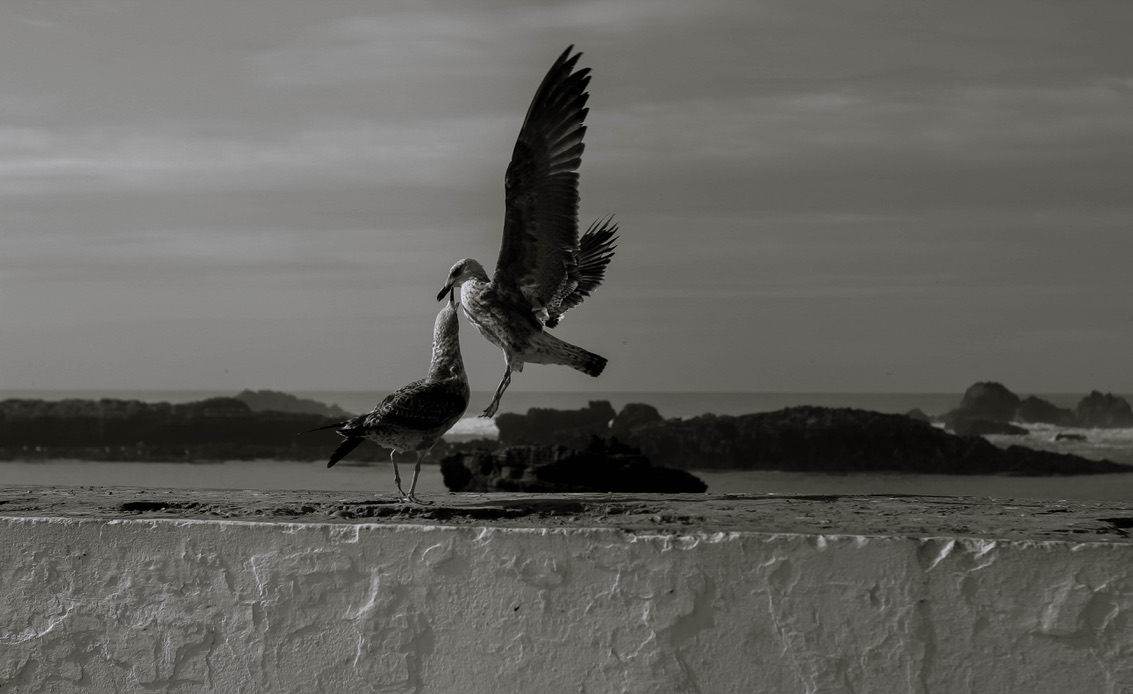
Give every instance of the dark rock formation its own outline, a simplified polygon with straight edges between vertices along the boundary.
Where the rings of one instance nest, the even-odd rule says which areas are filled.
[[[1029,430],[1004,422],[977,419],[957,418],[947,422],[947,428],[953,433],[958,436],[1010,435],[1020,436],[1029,434]]]
[[[621,445],[594,440],[586,450],[572,450],[563,446],[510,446],[491,451],[475,450],[448,456],[441,461],[441,470],[446,487],[455,492],[594,492],[703,493],[707,488],[706,484],[688,472],[656,466],[638,452]]]
[[[977,382],[966,390],[958,409],[959,417],[992,421],[1007,422],[1013,419],[1021,401],[1019,396],[997,382]]]
[[[1033,475],[1133,472],[1133,468],[1106,461],[1095,461],[1075,456],[1039,451],[1019,446],[1002,449],[979,437],[960,437],[905,416],[842,408],[796,407],[782,410],[734,417],[707,415],[686,420],[669,420],[637,427],[626,443],[636,447],[655,464],[697,469],[725,468],[844,472],[889,470],[926,473],[961,474],[1006,474]]]
[[[928,423],[932,421],[932,418],[924,412],[918,408],[915,408],[905,413],[905,416],[915,420]]]
[[[28,460],[70,458],[83,460],[160,461],[244,460],[253,459],[312,460],[324,459],[341,439],[331,431],[300,433],[336,420],[318,415],[265,410],[257,413],[239,398],[221,397],[180,404],[111,399],[91,400],[70,399],[57,401],[14,399],[0,401],[0,460]],[[388,460],[389,451],[377,445],[365,445],[350,457],[353,462]],[[437,455],[445,449],[438,444]]]
[[[610,432],[615,438],[626,439],[636,427],[664,421],[658,410],[651,405],[638,403],[628,403],[614,418],[610,427]]]
[[[269,390],[252,391],[245,389],[234,397],[245,403],[251,411],[257,412],[268,411],[310,414],[314,414],[327,417],[347,417],[351,414],[336,405],[329,405],[310,399],[300,398],[291,394]]]
[[[1118,428],[1133,427],[1133,410],[1128,402],[1122,398],[1109,393],[1103,394],[1095,390],[1079,402],[1075,411],[1078,426],[1093,428]]]
[[[1087,440],[1086,436],[1082,434],[1062,432],[1055,434],[1054,441],[1065,441],[1082,442]]]
[[[609,401],[591,401],[586,408],[575,410],[560,410],[540,408],[530,408],[526,415],[504,413],[496,416],[495,423],[499,432],[499,441],[501,446],[535,445],[560,445],[578,449],[586,448],[594,436],[604,437],[609,433],[611,421],[616,413]]]
[[[1118,428],[1133,427],[1133,410],[1128,402],[1119,396],[1095,391],[1080,401],[1074,411],[1059,407],[1034,395],[1023,399],[999,383],[991,382],[979,382],[970,387],[965,393],[959,407],[940,417],[950,430],[961,432],[976,431],[986,427],[977,421],[1042,423],[1060,426],[1072,426],[1098,428]],[[982,433],[1002,433],[988,430]]]
[[[1021,401],[1016,410],[1014,419],[1028,423],[1042,423],[1060,426],[1072,426],[1076,423],[1073,411],[1058,407],[1051,403],[1035,396],[1029,396]]]

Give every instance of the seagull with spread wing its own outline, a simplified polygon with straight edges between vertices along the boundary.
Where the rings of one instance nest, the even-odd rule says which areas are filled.
[[[414,495],[421,467],[421,458],[464,414],[470,398],[470,390],[459,346],[459,324],[455,305],[450,301],[439,312],[435,322],[431,363],[428,375],[401,388],[387,396],[369,413],[341,422],[311,430],[335,429],[344,439],[330,457],[327,467],[332,467],[367,439],[392,449],[390,457],[394,467],[395,484],[402,501],[424,503]],[[403,491],[395,453],[411,450],[417,455],[409,493]]]
[[[596,221],[580,238],[578,231],[578,183],[588,98],[589,68],[574,70],[581,53],[572,54],[573,45],[560,55],[538,88],[523,123],[505,178],[505,215],[503,240],[494,274],[490,279],[480,263],[472,259],[459,260],[451,269],[438,301],[457,292],[467,318],[487,340],[504,350],[506,370],[493,399],[481,416],[492,417],[515,371],[522,371],[524,363],[563,364],[594,377],[600,375],[608,360],[558,338],[543,329],[556,327],[565,312],[579,304],[601,283],[615,248],[617,226],[610,217]]]

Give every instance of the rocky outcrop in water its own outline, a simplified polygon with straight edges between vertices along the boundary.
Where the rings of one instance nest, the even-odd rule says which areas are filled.
[[[999,433],[988,423],[1001,422],[1041,423],[1067,427],[1104,428],[1133,427],[1133,412],[1127,400],[1109,393],[1103,394],[1097,391],[1082,399],[1074,410],[1059,407],[1036,396],[1020,397],[1001,384],[994,382],[979,382],[967,389],[959,406],[940,418],[949,430],[957,432]]]
[[[1127,400],[1109,393],[1103,394],[1098,391],[1092,391],[1089,396],[1080,401],[1075,410],[1075,417],[1079,426],[1091,428],[1118,428],[1133,427],[1133,410]]]
[[[1013,420],[1028,423],[1035,423],[1050,424],[1058,426],[1074,426],[1076,422],[1074,412],[1070,409],[1058,407],[1047,401],[1032,395],[1020,401],[1019,405],[1015,412]]]
[[[962,413],[964,418],[1004,422],[1010,421],[1015,418],[1015,413],[1021,401],[1019,396],[997,382],[977,382],[965,391],[959,407],[954,413]]]
[[[706,488],[703,482],[684,471],[655,466],[638,451],[618,443],[615,435],[640,424],[664,421],[654,407],[640,404],[629,405],[618,415],[608,401],[591,401],[586,408],[571,410],[532,408],[524,415],[507,413],[496,416],[500,448],[494,452],[470,450],[442,459],[442,468],[446,485],[452,491],[600,492],[703,492]]]
[[[259,412],[270,411],[309,414],[314,414],[326,417],[340,417],[345,418],[352,415],[334,404],[328,405],[312,399],[300,398],[291,394],[269,390],[250,391],[246,389],[237,394],[235,398],[245,403],[252,412]]]
[[[324,460],[342,439],[332,431],[301,432],[338,420],[317,414],[284,412],[269,409],[257,412],[240,398],[220,397],[182,404],[158,403],[111,399],[92,400],[70,399],[55,401],[16,399],[0,400],[0,460],[61,459],[167,462],[266,459],[295,460]],[[349,456],[349,464],[389,460],[389,449],[366,443]],[[457,449],[443,440],[429,455],[433,461]],[[495,446],[495,442],[482,441],[463,445]]]
[[[618,444],[595,439],[585,450],[573,450],[564,446],[514,446],[501,448],[495,451],[473,450],[449,456],[441,460],[441,470],[447,489],[456,492],[605,492],[650,493],[702,493],[708,488],[700,479],[685,471],[656,466],[637,451]]]
[[[632,431],[636,427],[648,424],[663,422],[664,419],[656,408],[648,404],[636,403],[628,403],[614,418],[610,427],[610,432],[612,436],[625,439]]]
[[[633,427],[624,442],[636,447],[655,464],[697,469],[725,468],[841,472],[870,471],[896,471],[945,474],[998,474],[1043,475],[1133,472],[1133,468],[1106,461],[1096,461],[1070,455],[1045,452],[1019,446],[1002,449],[979,437],[956,436],[931,425],[905,416],[842,408],[795,407],[773,412],[736,416],[706,415],[685,420],[667,420]]]
[[[1054,441],[1084,442],[1088,440],[1088,437],[1082,434],[1074,433],[1057,433],[1054,438]]]
[[[950,424],[967,435],[955,436],[919,418],[843,408],[802,407],[738,416],[705,415],[683,420],[662,418],[655,408],[640,404],[627,405],[608,426],[609,403],[601,402],[584,409],[552,415],[534,409],[527,415],[510,415],[500,434],[500,446],[564,440],[553,429],[556,422],[570,423],[569,440],[612,439],[636,448],[654,464],[687,469],[764,469],[843,472],[884,470],[952,474],[1080,474],[1133,471],[1124,465],[1014,446],[1003,450],[981,437],[987,433],[1026,435],[1028,430],[1000,421],[958,417]],[[1001,386],[984,384],[968,398],[969,412],[1003,417],[1004,403],[1023,402]]]
[[[271,412],[255,413],[241,399],[218,397],[190,403],[174,404],[111,399],[89,400],[70,399],[58,401],[12,399],[0,402],[0,459],[77,458],[81,459],[169,461],[266,458],[299,455],[296,433],[327,421],[321,416]]]
[[[610,423],[617,413],[608,401],[591,401],[586,408],[575,410],[561,410],[541,408],[530,408],[526,414],[504,413],[496,416],[495,423],[499,433],[499,443],[504,446],[531,445],[560,445],[577,449],[585,449],[594,436],[605,437],[610,431]]]
[[[927,414],[918,408],[915,408],[905,413],[905,416],[915,420],[925,422],[927,423],[932,421],[932,417]]]

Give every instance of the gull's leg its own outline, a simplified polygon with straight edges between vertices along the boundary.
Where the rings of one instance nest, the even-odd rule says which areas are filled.
[[[428,505],[433,503],[430,501],[425,501],[418,499],[415,495],[415,491],[421,467],[421,461],[424,451],[416,451],[416,460],[410,489],[408,495],[406,496],[406,500],[421,504]]]
[[[391,449],[390,458],[394,468],[395,478],[395,484],[398,491],[400,500],[404,501],[407,497],[401,486],[401,479],[398,464],[395,458],[396,451]]]
[[[484,418],[490,418],[495,414],[498,408],[500,400],[504,392],[510,384],[512,370],[510,358],[508,358],[504,376],[499,385],[492,401],[480,416]]]

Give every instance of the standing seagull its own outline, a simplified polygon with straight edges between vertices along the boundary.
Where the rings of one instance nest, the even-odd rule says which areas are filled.
[[[577,170],[583,153],[589,68],[573,71],[581,54],[570,55],[573,45],[560,55],[538,88],[523,123],[505,178],[505,216],[503,240],[495,271],[491,280],[478,261],[466,258],[455,263],[438,298],[439,302],[456,287],[465,313],[478,332],[505,352],[506,370],[493,399],[481,416],[492,417],[514,371],[522,371],[524,363],[563,364],[594,377],[600,375],[608,360],[549,334],[543,327],[554,328],[567,310],[579,304],[601,283],[615,248],[617,226],[610,217],[594,222],[580,240],[577,217],[579,202]]]
[[[392,449],[390,457],[394,465],[395,483],[402,501],[422,503],[415,495],[422,457],[462,416],[469,402],[470,390],[459,346],[458,319],[454,304],[451,299],[439,312],[435,322],[431,363],[428,375],[401,388],[387,396],[370,413],[310,431],[334,428],[344,439],[330,457],[327,468],[334,465],[367,439]],[[417,455],[409,494],[403,491],[395,453],[411,450]]]

